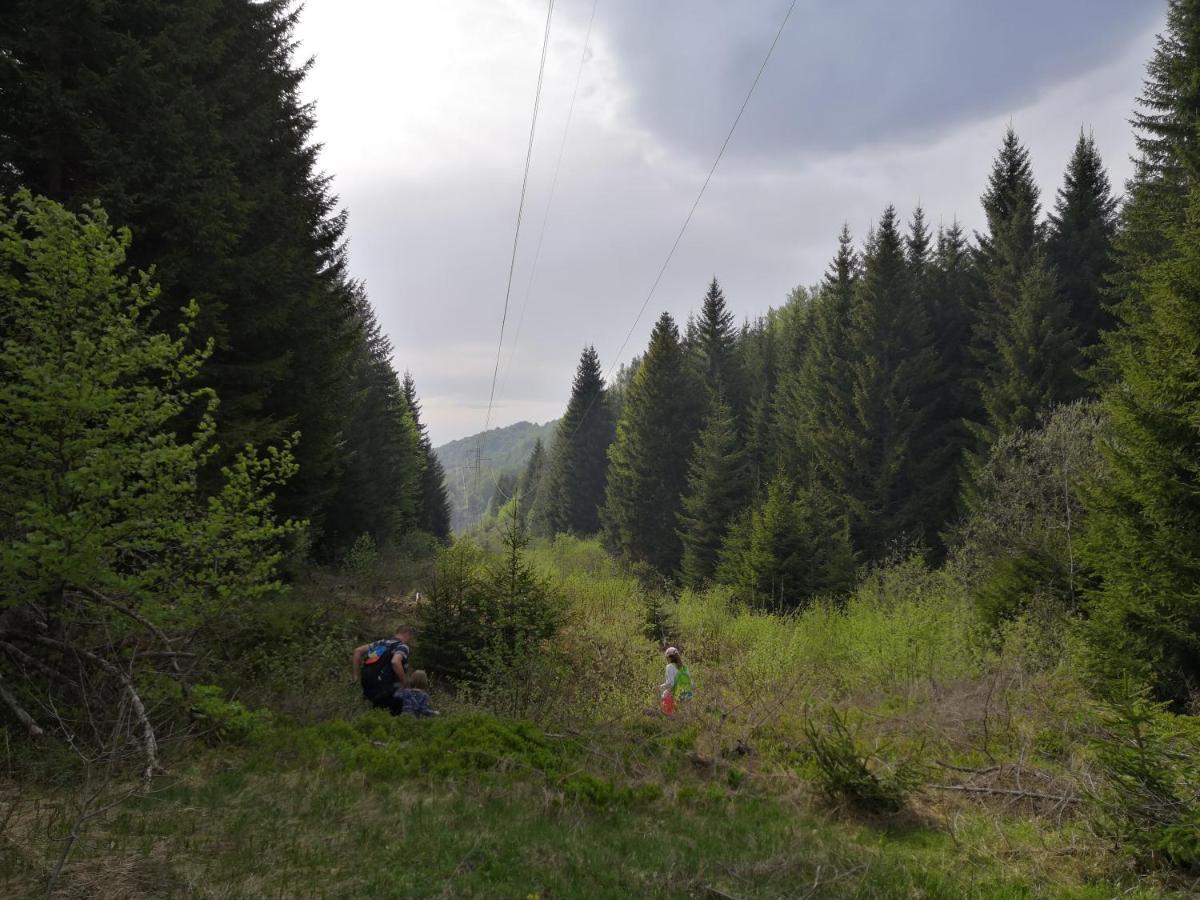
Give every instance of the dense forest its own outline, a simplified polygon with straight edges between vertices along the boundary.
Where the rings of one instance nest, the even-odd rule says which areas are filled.
[[[596,347],[583,345],[562,418],[542,426],[521,423],[433,449],[413,374],[404,370],[349,262],[346,214],[321,170],[295,34],[301,10],[289,0],[13,1],[0,19],[0,718],[0,894],[55,897],[296,896],[413,896],[1195,896],[1200,882],[1200,0],[1171,0],[1132,120],[1138,146],[1133,179],[1115,186],[1086,127],[1050,195],[1014,126],[979,165],[983,227],[969,233],[944,211],[883,209],[866,235],[832,227],[825,276],[744,322],[716,278],[696,282],[697,311],[683,322],[661,313],[642,352],[607,377]],[[366,651],[389,634],[407,636],[395,694],[378,703],[357,685]],[[420,722],[398,702],[419,688],[442,714]]]
[[[203,468],[207,485],[244,445],[279,446],[293,434],[297,473],[275,491],[278,515],[306,520],[314,554],[336,559],[364,532],[381,543],[418,529],[444,538],[450,530],[442,472],[424,428],[414,379],[399,376],[363,286],[348,271],[344,237],[346,220],[316,163],[313,111],[298,96],[306,68],[293,60],[293,31],[298,11],[288,2],[247,3],[233,0],[123,4],[49,4],[29,1],[11,5],[0,24],[4,63],[0,70],[0,191],[10,195],[21,189],[78,211],[98,201],[113,225],[129,232],[113,271],[128,267],[153,273],[154,297],[147,312],[157,329],[174,329],[187,320],[187,348],[207,353],[202,381],[220,399],[213,409],[215,450]],[[196,419],[182,415],[179,432],[185,435]],[[193,301],[198,312],[189,319],[182,311]]]

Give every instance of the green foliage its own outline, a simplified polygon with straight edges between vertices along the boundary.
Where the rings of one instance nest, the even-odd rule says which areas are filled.
[[[985,446],[1014,429],[1035,427],[1038,415],[1052,404],[1080,397],[1084,386],[1076,371],[1080,365],[1079,338],[1072,322],[1070,302],[1061,296],[1054,272],[1046,258],[1043,229],[1039,222],[1040,198],[1027,151],[1010,126],[993,165],[988,188],[982,200],[987,217],[988,233],[978,236],[977,262],[987,291],[976,322],[973,346],[978,364],[982,410],[987,419],[976,423],[976,438]]]
[[[162,289],[146,310],[159,312],[166,328],[184,321],[179,312],[194,298],[200,312],[187,320],[193,347],[213,341],[206,379],[223,401],[213,412],[218,447],[203,475],[206,491],[246,443],[279,444],[298,429],[304,439],[294,447],[299,469],[280,489],[279,508],[287,516],[310,519],[319,526],[337,487],[348,419],[356,406],[350,370],[358,340],[353,286],[345,274],[344,217],[317,166],[313,112],[300,93],[307,65],[292,59],[297,9],[286,0],[252,3],[235,0],[155,0],[134,4],[52,5],[22,0],[7,10],[0,28],[0,46],[4,46],[4,89],[0,94],[0,192],[23,186],[76,209],[96,199],[133,233],[132,265],[154,271]]]
[[[548,462],[543,440],[539,437],[535,442],[528,461],[517,484],[517,505],[515,513],[519,521],[527,528],[531,528],[531,516],[540,493]]]
[[[1093,136],[1081,133],[1057,196],[1054,212],[1049,216],[1048,257],[1057,274],[1060,293],[1069,306],[1082,347],[1091,347],[1099,341],[1101,332],[1112,327],[1113,321],[1104,304],[1107,281],[1114,268],[1113,242],[1117,229],[1116,223],[1118,200],[1112,196],[1110,183]]]
[[[475,546],[464,539],[440,551],[434,585],[422,614],[420,653],[423,664],[436,674],[477,690],[484,701],[495,707],[520,708],[529,696],[531,674],[546,641],[555,635],[563,622],[562,602],[526,560],[527,534],[516,520],[510,520],[504,533],[504,555],[491,561]]]
[[[910,762],[889,763],[882,757],[880,748],[865,750],[844,714],[832,709],[826,726],[822,728],[809,718],[804,728],[812,761],[820,783],[825,792],[833,798],[848,801],[866,812],[895,813],[903,808],[909,795],[919,786],[921,779],[920,769]]]
[[[697,426],[697,390],[686,365],[677,327],[670,315],[664,312],[655,325],[649,347],[627,391],[615,441],[609,451],[610,462],[605,505],[602,514],[606,544],[624,560],[647,563],[664,576],[677,570],[682,550],[677,530],[677,515],[687,480],[687,454],[680,449],[691,447]]]
[[[359,590],[366,593],[373,593],[378,587],[380,579],[380,557],[374,538],[369,534],[364,533],[355,540],[347,555],[346,567]]]
[[[191,691],[191,703],[190,710],[193,721],[199,726],[203,738],[211,744],[230,743],[240,743],[255,740],[263,735],[271,720],[270,715],[263,711],[252,711],[236,701],[226,699],[223,690],[215,685],[196,685]]]
[[[391,362],[392,347],[380,328],[364,292],[360,288],[355,290],[355,327],[359,333],[352,361],[353,386],[357,400],[346,426],[347,451],[340,462],[340,476],[323,525],[325,547],[336,554],[345,551],[364,531],[380,545],[385,545],[418,528],[427,526],[435,512],[437,498],[429,499],[426,492],[436,490],[426,480],[441,477],[438,472],[429,470],[426,455],[428,441],[415,417],[419,408],[411,378],[402,387]]]
[[[841,427],[854,415],[847,355],[844,348],[848,344],[851,312],[862,273],[861,259],[855,250],[849,228],[844,225],[839,238],[839,249],[815,298],[787,318],[795,320],[786,330],[793,338],[785,343],[795,364],[780,375],[773,403],[774,443],[778,446],[778,473],[793,479],[808,479],[814,471],[828,471],[838,464],[841,453]]]
[[[1165,863],[1190,871],[1200,871],[1200,724],[1194,718],[1173,716],[1163,704],[1150,702],[1145,691],[1132,691],[1127,684],[1104,709],[1103,730],[1091,741],[1102,781],[1091,797],[1101,813],[1100,822],[1104,830],[1143,861],[1152,865]]]
[[[1102,447],[1110,469],[1090,493],[1086,558],[1102,582],[1090,599],[1091,617],[1087,626],[1094,669],[1101,678],[1116,685],[1127,675],[1152,686],[1155,697],[1184,707],[1200,687],[1200,551],[1193,537],[1200,531],[1200,497],[1194,488],[1200,476],[1200,460],[1195,452],[1200,424],[1200,216],[1200,186],[1194,190],[1186,224],[1171,233],[1172,254],[1136,275],[1137,302],[1120,309],[1124,329],[1110,344],[1113,365],[1123,380],[1105,391],[1102,404],[1110,426]]]
[[[682,499],[679,515],[679,533],[683,548],[680,570],[684,585],[700,587],[715,574],[720,550],[733,519],[745,503],[749,493],[748,475],[732,412],[719,393],[711,401],[708,421],[696,441],[690,461],[687,492]]]
[[[8,662],[27,661],[29,647],[45,662],[71,655],[85,635],[105,634],[107,648],[120,648],[129,640],[165,644],[169,636],[210,628],[238,606],[256,602],[280,589],[275,574],[287,538],[301,529],[300,523],[275,521],[271,490],[296,473],[290,441],[261,455],[248,446],[224,468],[222,486],[205,498],[198,488],[202,468],[213,454],[213,391],[193,386],[207,353],[187,349],[197,308],[191,303],[176,337],[150,329],[157,288],[145,272],[132,279],[122,274],[129,232],[114,235],[103,212],[93,206],[77,217],[55,203],[21,192],[11,206],[0,204],[0,320],[8,325],[0,355],[0,401],[7,423],[0,433],[0,532],[8,538],[0,557],[4,591],[0,612],[21,608],[5,644]],[[107,673],[115,673],[120,650],[102,650],[88,659]],[[189,438],[176,439],[173,428],[181,419],[195,423]]]
[[[816,595],[837,593],[848,589],[853,580],[855,564],[845,515],[837,510],[834,499],[819,486],[809,491],[798,489],[780,477],[769,485],[763,502],[734,525],[724,545],[717,573],[719,581],[736,587],[752,604],[772,608],[799,608]]]
[[[451,529],[449,493],[445,481],[445,470],[433,447],[426,428],[421,418],[421,405],[417,395],[414,378],[410,372],[405,372],[401,387],[402,395],[413,425],[416,429],[420,453],[420,470],[417,527],[438,540],[449,539]]]
[[[593,346],[584,347],[574,380],[567,410],[558,424],[543,481],[539,484],[532,525],[536,533],[547,536],[568,533],[584,536],[597,533],[600,528],[600,507],[604,501],[608,462],[608,449],[614,438],[614,423],[598,357]]]
[[[739,414],[746,408],[745,376],[738,350],[738,334],[734,324],[734,314],[728,310],[725,297],[715,277],[709,287],[702,304],[699,318],[692,324],[687,337],[687,347],[701,383],[710,397],[722,396]]]
[[[1038,430],[1020,430],[997,439],[985,464],[975,471],[967,498],[968,516],[955,535],[960,560],[978,570],[976,596],[986,619],[994,625],[1019,613],[1038,597],[1049,601],[1061,615],[1077,613],[1088,573],[1081,560],[1084,517],[1083,490],[1085,483],[1103,470],[1104,462],[1098,444],[1102,423],[1099,409],[1081,401],[1046,413]]]

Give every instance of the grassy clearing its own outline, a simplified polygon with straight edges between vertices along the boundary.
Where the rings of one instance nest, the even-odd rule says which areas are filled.
[[[276,634],[300,664],[273,668],[248,649],[222,684],[228,694],[265,713],[250,719],[228,710],[234,728],[208,733],[236,744],[175,746],[172,774],[147,795],[131,796],[89,819],[56,894],[66,897],[400,897],[1085,897],[1185,895],[1192,885],[1142,873],[1093,832],[1080,789],[1092,772],[1086,740],[1098,725],[1061,646],[1046,648],[1038,630],[1014,624],[999,644],[988,644],[950,569],[932,573],[913,561],[873,574],[853,598],[786,617],[747,610],[719,590],[668,598],[643,590],[592,543],[561,539],[532,550],[533,561],[564,596],[568,615],[559,637],[504,696],[451,696],[434,688],[443,718],[426,723],[365,713],[346,679],[347,647],[415,612],[403,593],[380,583],[313,582],[264,616],[263,634]],[[39,778],[0,785],[3,799],[22,792],[0,835],[0,895],[39,896],[77,813],[79,789],[54,786],[46,765],[25,767]],[[827,732],[834,711],[842,718],[867,780],[901,770],[920,784],[896,814],[868,815],[830,787],[814,748],[813,728]],[[663,671],[658,648],[666,639],[683,647],[698,686],[698,698],[673,721],[646,714]],[[527,720],[493,715],[517,707]],[[209,717],[222,719],[222,703],[213,701]]]
[[[963,810],[953,833],[917,816],[864,823],[817,805],[801,779],[756,773],[724,760],[696,760],[693,724],[647,720],[604,734],[550,737],[531,725],[478,716],[422,724],[366,714],[352,721],[277,729],[248,747],[209,752],[167,787],[125,803],[96,826],[63,894],[74,896],[85,877],[94,896],[299,897],[403,896],[426,897],[952,896],[956,897],[1109,896],[1113,886],[1086,887],[1086,871],[1074,874],[1036,862],[1037,829],[1009,823],[996,832],[980,815]],[[3,870],[10,890],[35,875],[39,866],[29,862]],[[1045,855],[1070,855],[1072,847],[1042,840]],[[93,881],[101,864],[112,876],[105,885]]]

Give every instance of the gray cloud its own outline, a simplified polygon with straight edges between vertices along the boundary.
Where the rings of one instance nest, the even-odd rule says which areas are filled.
[[[1022,108],[1052,85],[1087,70],[1124,49],[1163,17],[1160,3],[1123,0],[987,0],[980,2],[957,0],[800,0],[738,134],[734,152],[744,155],[770,156],[850,149],[889,139],[929,140],[956,124]],[[721,0],[692,0],[686,3],[608,3],[601,7],[602,30],[627,77],[638,86],[632,107],[639,122],[665,141],[703,155],[717,142],[744,96],[790,0],[750,3]]]

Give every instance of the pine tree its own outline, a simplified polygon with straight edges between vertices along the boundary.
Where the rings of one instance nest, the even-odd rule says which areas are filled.
[[[749,484],[744,455],[740,447],[732,411],[721,396],[717,395],[709,406],[708,420],[696,441],[689,466],[687,491],[682,500],[679,516],[679,534],[682,545],[681,575],[685,585],[698,588],[713,577],[720,550],[731,522],[746,503]]]
[[[724,295],[715,276],[705,296],[699,317],[689,324],[689,338],[687,343],[699,372],[700,379],[711,397],[722,395],[731,406],[736,416],[740,417],[744,411],[744,375],[738,350],[738,334],[732,313],[728,311]]]
[[[348,451],[341,457],[338,483],[325,522],[324,546],[333,554],[347,550],[360,535],[368,533],[379,547],[419,527],[425,462],[422,435],[391,361],[391,345],[379,326],[364,292],[357,292],[360,351],[354,363],[354,404],[346,429]]]
[[[770,483],[762,503],[739,518],[731,530],[722,551],[717,573],[721,581],[739,588],[753,604],[767,608],[800,609],[815,595],[843,591],[852,584],[855,566],[846,517],[835,498],[819,486],[807,491],[797,489],[788,479],[778,478]]]
[[[14,0],[0,21],[0,191],[23,185],[75,207],[98,198],[134,235],[131,263],[146,269],[153,261],[162,289],[157,309],[164,324],[178,323],[180,307],[195,298],[201,311],[191,335],[198,343],[214,339],[209,378],[224,401],[216,414],[221,451],[210,468],[210,482],[219,482],[219,466],[245,442],[276,443],[298,429],[300,475],[279,492],[281,509],[320,521],[335,492],[352,398],[356,335],[354,291],[345,274],[344,219],[316,166],[312,109],[299,96],[306,67],[292,62],[297,11],[287,0],[250,3],[243,0],[147,0],[137,3]]]
[[[614,438],[614,424],[599,360],[594,347],[588,346],[583,350],[573,383],[567,410],[558,425],[545,479],[543,506],[544,512],[538,524],[544,534],[570,533],[578,535],[592,535],[600,530],[600,508],[604,502],[608,465],[608,450]]]
[[[1104,305],[1104,294],[1108,288],[1107,277],[1114,269],[1113,242],[1115,236],[1118,201],[1112,196],[1109,180],[1093,138],[1081,133],[1057,197],[1055,210],[1049,217],[1050,229],[1047,248],[1049,260],[1057,275],[1060,293],[1068,305],[1082,347],[1087,348],[1097,344],[1101,331],[1111,328],[1112,320]]]
[[[1102,400],[1109,419],[1109,436],[1103,445],[1112,474],[1097,484],[1089,501],[1087,559],[1102,582],[1092,598],[1087,631],[1097,672],[1111,685],[1129,674],[1150,685],[1157,697],[1184,707],[1200,688],[1200,550],[1195,539],[1200,530],[1200,496],[1194,488],[1200,479],[1200,459],[1195,451],[1200,441],[1200,183],[1196,184],[1186,223],[1175,232],[1165,258],[1141,270],[1133,281],[1138,294],[1127,298],[1122,309],[1137,309],[1136,316],[1122,318],[1121,341],[1112,343],[1113,363],[1122,380],[1106,390]]]
[[[1079,397],[1084,384],[1076,371],[1079,364],[1078,339],[1071,323],[1069,305],[1060,297],[1052,272],[1045,260],[1043,230],[1039,223],[1040,199],[1027,152],[1010,126],[997,157],[982,202],[988,220],[988,234],[977,234],[977,262],[987,293],[977,314],[974,342],[984,420],[976,423],[975,433],[980,446],[987,447],[998,435],[1033,426],[1046,405]],[[1058,355],[1045,356],[1027,342],[1039,327],[1053,330],[1039,338],[1043,347],[1054,347]]]
[[[417,527],[442,541],[450,537],[450,507],[444,469],[434,450],[426,427],[421,418],[421,406],[416,390],[415,381],[411,373],[406,371],[402,383],[403,398],[418,433],[421,461],[421,469],[419,499],[417,511]]]
[[[628,389],[615,440],[609,451],[610,468],[602,518],[606,545],[626,560],[645,562],[666,576],[678,570],[682,548],[676,529],[680,499],[687,485],[687,449],[692,445],[696,429],[697,411],[696,388],[690,375],[675,322],[669,314],[663,313],[653,329],[649,346]]]
[[[548,464],[548,457],[542,439],[538,438],[535,443],[529,459],[524,468],[517,486],[517,516],[523,527],[530,528],[530,516]]]
[[[839,238],[839,248],[818,294],[804,308],[794,331],[807,336],[803,346],[793,348],[799,367],[780,376],[773,409],[778,472],[795,480],[807,480],[815,469],[841,451],[835,440],[838,426],[853,413],[846,347],[852,307],[861,275],[861,261],[854,247],[848,226],[843,226]]]
[[[1121,229],[1116,242],[1121,262],[1116,275],[1120,298],[1135,292],[1129,280],[1171,250],[1174,230],[1184,223],[1190,186],[1200,171],[1200,150],[1195,139],[1195,124],[1200,114],[1200,82],[1194,75],[1200,67],[1200,0],[1168,0],[1167,28],[1159,35],[1155,52],[1147,67],[1147,77],[1133,119],[1139,156],[1135,161],[1135,173],[1126,190],[1127,200],[1121,216]]]

